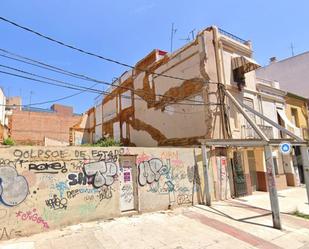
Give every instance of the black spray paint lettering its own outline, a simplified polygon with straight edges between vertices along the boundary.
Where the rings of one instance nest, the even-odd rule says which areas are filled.
[[[21,165],[22,161],[21,159],[21,161],[17,160],[12,160],[8,159],[0,158],[0,167],[6,166],[10,166],[16,168],[17,165]]]
[[[98,195],[100,201],[104,200],[105,199],[111,199],[112,197],[112,188],[109,186],[104,186],[102,187],[101,187],[99,192]]]
[[[19,204],[25,200],[28,194],[29,190],[28,183],[25,177],[18,174],[15,168],[7,166],[8,167],[0,167],[0,203],[2,203],[7,206],[15,206]]]
[[[110,151],[104,151],[92,150],[92,157],[97,159],[98,161],[113,162],[117,162],[119,154],[119,152],[118,150]]]
[[[124,185],[121,190],[122,190],[121,193],[121,197],[125,202],[130,203],[133,201],[133,189],[131,185]]]
[[[192,204],[192,195],[184,194],[180,195],[177,196],[177,201],[178,205]]]
[[[69,180],[68,184],[71,186],[78,185],[85,185],[89,184],[89,185],[93,184],[94,177],[92,176],[88,176],[82,172],[78,172],[80,173],[70,173],[68,176],[68,180]]]
[[[66,209],[67,207],[67,200],[66,198],[62,198],[60,199],[56,194],[53,196],[54,197],[45,201],[47,206],[51,208],[52,209],[56,210],[61,209]]]
[[[21,237],[22,235],[21,236],[21,231],[13,229],[8,229],[5,227],[1,228],[0,229],[0,240],[7,240],[12,239],[16,237]]]
[[[41,149],[37,150],[33,149],[29,150],[23,150],[17,149],[13,152],[14,158],[15,156],[18,160],[25,159],[52,159],[50,158],[57,159],[64,159],[68,157],[68,152],[63,150],[53,150],[55,151],[49,150],[43,150]]]
[[[63,164],[62,164],[58,162],[55,162],[51,163],[42,163],[38,164],[30,163],[29,166],[29,171],[33,170],[36,173],[43,173],[54,174],[58,174],[60,170],[60,172],[65,173],[67,172],[66,164],[64,161]]]

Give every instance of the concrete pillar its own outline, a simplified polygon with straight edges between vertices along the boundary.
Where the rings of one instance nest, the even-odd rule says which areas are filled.
[[[275,180],[275,176],[272,152],[271,146],[267,145],[264,149],[266,165],[267,175],[267,181],[270,199],[273,223],[273,227],[277,229],[282,229],[281,224],[280,215],[279,204],[276,186]]]
[[[301,153],[303,166],[304,176],[306,187],[307,193],[308,205],[309,203],[309,162],[308,147],[306,146],[301,146]]]
[[[211,206],[211,197],[210,192],[209,177],[209,173],[208,164],[209,166],[208,160],[206,146],[204,145],[202,145],[202,157],[203,161],[204,179],[204,192],[206,200],[206,204],[207,206]]]

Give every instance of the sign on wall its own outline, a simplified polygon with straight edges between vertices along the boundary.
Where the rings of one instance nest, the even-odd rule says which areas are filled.
[[[283,154],[289,154],[291,151],[292,147],[290,143],[288,142],[282,142],[279,146],[280,152]]]

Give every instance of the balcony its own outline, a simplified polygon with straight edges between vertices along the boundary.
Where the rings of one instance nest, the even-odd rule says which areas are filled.
[[[236,40],[236,41],[241,43],[247,45],[248,42],[245,40],[236,36],[236,35],[230,33],[220,28],[218,28],[219,33],[228,37],[234,40]]]
[[[302,130],[302,138],[306,140],[309,140],[309,128],[301,128]]]
[[[242,129],[242,138],[249,139],[257,139],[261,138],[259,136],[251,126],[250,127],[245,125],[243,125],[241,131]],[[273,127],[271,126],[262,125],[258,125],[258,126],[263,132],[266,136],[267,138],[271,139],[275,138],[274,137]]]

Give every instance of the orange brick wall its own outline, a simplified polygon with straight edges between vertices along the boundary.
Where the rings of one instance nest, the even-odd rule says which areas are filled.
[[[67,115],[67,116],[62,113],[52,113],[38,112],[20,111],[16,110],[18,111],[13,111],[13,115],[11,117],[11,137],[19,144],[31,143],[32,144],[43,144],[44,140],[44,137],[55,139],[61,141],[69,142],[69,129],[80,120],[80,116]]]

